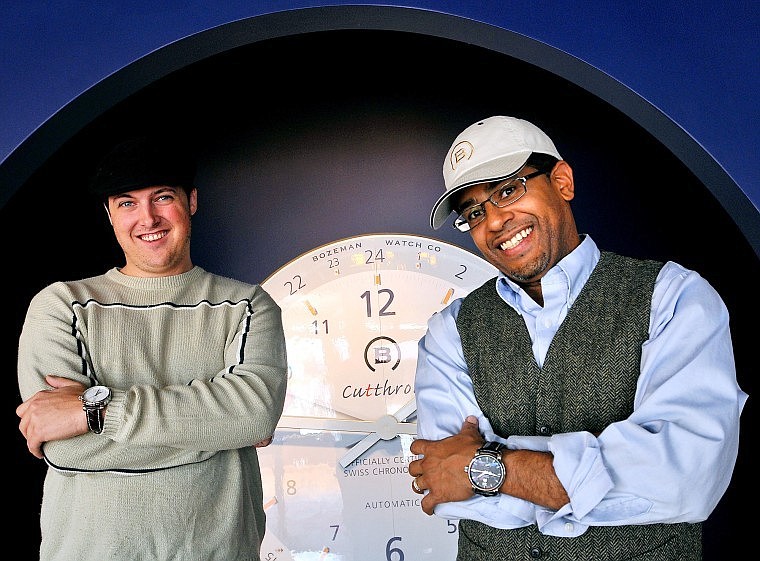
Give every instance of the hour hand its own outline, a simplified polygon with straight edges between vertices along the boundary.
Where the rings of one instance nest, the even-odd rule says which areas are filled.
[[[386,440],[390,440],[396,437],[400,434],[416,434],[416,423],[403,422],[416,411],[416,401],[414,397],[393,415],[385,415],[379,418],[376,422],[376,430],[372,432],[353,446],[340,460],[341,466],[345,468],[381,439]]]

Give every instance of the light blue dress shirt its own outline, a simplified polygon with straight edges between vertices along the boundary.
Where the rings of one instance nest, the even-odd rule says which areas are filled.
[[[419,343],[415,388],[419,438],[441,439],[458,433],[466,416],[476,415],[485,440],[501,440],[511,449],[527,449],[552,452],[554,468],[571,501],[557,512],[505,494],[437,505],[435,514],[447,519],[473,519],[498,528],[514,528],[536,523],[541,533],[567,537],[583,534],[590,525],[604,526],[649,523],[696,522],[706,520],[728,487],[737,456],[740,414],[748,397],[737,384],[727,308],[713,287],[697,273],[668,261],[657,276],[652,301],[648,340],[642,345],[641,370],[636,389],[633,412],[627,419],[611,424],[597,437],[586,431],[557,434],[550,437],[512,435],[505,440],[497,437],[475,399],[455,322],[461,306],[459,298],[429,320],[427,333]],[[522,316],[530,333],[535,361],[542,366],[550,343],[601,256],[591,236],[585,235],[580,245],[542,278],[543,308],[502,273],[496,280],[496,289],[502,299]]]

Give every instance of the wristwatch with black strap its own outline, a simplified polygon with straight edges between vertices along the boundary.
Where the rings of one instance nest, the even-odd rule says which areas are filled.
[[[99,434],[103,431],[104,417],[104,410],[110,401],[112,394],[110,388],[100,385],[96,385],[85,390],[79,397],[83,404],[83,409],[85,412],[89,429],[93,433]]]
[[[498,442],[493,441],[487,442],[480,448],[476,452],[474,457],[464,469],[468,476],[474,493],[484,496],[494,496],[498,494],[503,483],[506,477],[506,468],[502,460],[502,450],[506,447]]]

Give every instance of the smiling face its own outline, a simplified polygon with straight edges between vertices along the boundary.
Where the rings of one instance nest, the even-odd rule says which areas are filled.
[[[569,203],[574,198],[574,187],[572,169],[565,161],[559,161],[548,175],[539,175],[527,181],[527,193],[514,203],[502,208],[489,203],[485,205],[485,219],[470,230],[473,241],[487,260],[505,274],[520,285],[539,303],[543,303],[540,282],[547,271],[579,245],[580,239]],[[490,196],[497,183],[480,183],[464,189],[455,206],[457,212],[474,204],[480,203]],[[526,175],[535,169],[527,165],[519,174]]]
[[[174,275],[186,272],[193,267],[190,255],[191,219],[197,208],[197,191],[193,188],[189,195],[181,187],[153,186],[118,194],[108,197],[107,206],[108,214],[117,240],[125,255],[126,264],[120,271],[128,276],[147,277],[158,277]]]

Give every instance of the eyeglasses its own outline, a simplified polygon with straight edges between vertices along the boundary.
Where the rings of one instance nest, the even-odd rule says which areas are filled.
[[[486,217],[485,204],[490,202],[497,207],[503,208],[518,201],[527,191],[526,183],[530,179],[546,173],[546,171],[536,171],[525,176],[513,178],[497,186],[493,193],[484,202],[467,207],[459,214],[453,223],[453,227],[462,232],[467,232],[483,221]]]

